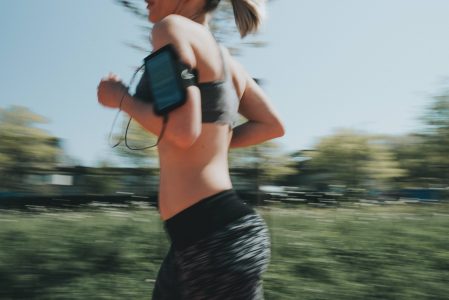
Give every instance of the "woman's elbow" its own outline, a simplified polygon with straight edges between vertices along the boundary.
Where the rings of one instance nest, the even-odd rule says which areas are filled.
[[[280,120],[278,120],[273,124],[272,125],[272,130],[273,138],[277,138],[281,137],[285,135],[285,128],[283,124]]]

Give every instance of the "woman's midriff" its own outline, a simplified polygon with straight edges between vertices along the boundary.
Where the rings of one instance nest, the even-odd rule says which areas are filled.
[[[224,190],[232,189],[232,185],[228,168],[227,155],[229,143],[232,133],[227,126],[219,126],[210,124],[203,124],[203,128],[202,133],[193,146],[187,150],[183,149],[177,149],[170,145],[162,144],[159,147],[160,167],[159,208],[162,220],[166,220],[201,200]]]

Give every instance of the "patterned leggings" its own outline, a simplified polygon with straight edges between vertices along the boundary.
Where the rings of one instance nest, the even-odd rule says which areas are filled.
[[[179,250],[172,245],[160,268],[153,293],[153,300],[166,299],[177,300],[181,299],[198,300],[202,299],[215,300],[263,299],[263,292],[261,278],[262,273],[266,270],[270,259],[270,240],[266,224],[258,214],[252,213],[236,220],[210,235],[183,249]]]

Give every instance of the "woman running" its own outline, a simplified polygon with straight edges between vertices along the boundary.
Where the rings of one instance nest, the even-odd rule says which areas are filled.
[[[240,64],[235,61],[227,51],[216,42],[208,27],[211,14],[218,6],[220,0],[146,0],[149,13],[149,21],[153,23],[152,42],[155,51],[168,44],[173,46],[184,64],[198,71],[198,84],[186,88],[186,103],[170,112],[164,135],[158,146],[160,165],[159,210],[171,242],[171,247],[160,268],[153,292],[153,299],[263,299],[261,276],[268,266],[270,255],[270,242],[267,227],[262,218],[239,198],[233,189],[228,168],[228,148],[250,146],[284,135],[284,129],[279,117],[262,90]],[[159,135],[164,124],[163,117],[154,114],[152,104],[141,100],[145,98],[144,74],[134,95],[127,94],[127,87],[114,74],[102,79],[98,88],[98,101],[106,107],[121,108],[151,133]],[[232,0],[236,24],[242,36],[257,30],[261,22],[264,0]],[[248,121],[234,128],[239,113]]]

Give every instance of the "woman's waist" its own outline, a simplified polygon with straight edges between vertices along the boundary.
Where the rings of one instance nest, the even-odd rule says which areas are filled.
[[[170,171],[183,172],[201,172],[208,169],[228,169],[228,155],[227,151],[223,151],[211,153],[207,149],[201,152],[197,151],[178,152],[170,151],[163,152],[159,151],[159,160],[161,169],[165,169],[170,172]]]
[[[161,215],[164,220],[169,218],[186,208],[192,206],[200,200],[224,190],[231,189],[232,184],[228,169],[226,164],[216,164],[212,163],[202,167],[194,166],[190,168],[178,167],[161,163],[161,169],[159,189],[159,206]]]
[[[222,191],[232,189],[232,184],[230,179],[217,181],[211,180],[207,181],[207,180],[200,181],[197,179],[194,181],[186,180],[179,182],[171,180],[165,181],[161,177],[158,199],[159,209],[162,219],[166,220],[201,201],[205,198],[218,193]]]
[[[227,163],[213,163],[202,166],[193,166],[189,167],[164,164],[161,163],[160,181],[159,192],[161,197],[168,200],[173,199],[199,197],[197,200],[222,190],[229,189],[233,186],[232,185]]]

